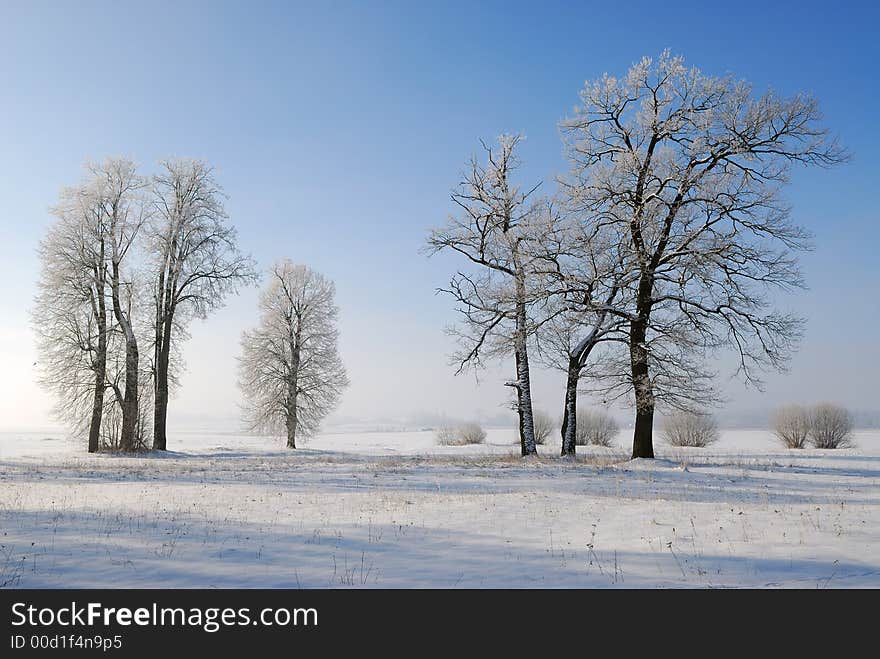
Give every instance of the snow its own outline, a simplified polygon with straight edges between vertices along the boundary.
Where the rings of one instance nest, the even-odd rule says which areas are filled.
[[[657,445],[657,460],[627,460],[625,431],[619,436],[619,449],[582,448],[575,462],[558,458],[558,442],[539,447],[540,458],[521,459],[513,429],[489,429],[487,443],[479,446],[436,446],[431,431],[321,434],[294,452],[269,439],[229,434],[170,434],[168,453],[133,457],[90,455],[58,433],[0,433],[0,584],[9,587],[555,587],[744,587],[825,588],[880,587],[880,431],[858,431],[855,450],[785,450],[765,431],[729,431],[710,449],[679,449]]]

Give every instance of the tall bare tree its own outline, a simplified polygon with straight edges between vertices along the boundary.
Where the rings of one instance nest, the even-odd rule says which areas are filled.
[[[691,348],[711,350],[732,345],[739,355],[740,373],[750,382],[760,383],[757,373],[764,368],[782,369],[795,346],[803,323],[797,316],[771,310],[767,290],[796,288],[803,284],[794,252],[808,246],[808,234],[792,222],[779,194],[793,164],[829,166],[845,160],[846,154],[821,126],[817,100],[803,93],[783,99],[771,91],[756,97],[748,83],[705,75],[695,68],[686,68],[682,59],[665,52],[655,61],[644,57],[621,79],[607,75],[585,86],[575,116],[562,123],[573,168],[569,185],[575,186],[583,206],[609,226],[617,227],[622,246],[634,256],[638,278],[632,289],[632,308],[622,315],[628,322],[629,363],[628,386],[634,393],[636,411],[632,457],[653,457],[653,424],[658,376],[666,373],[669,393],[687,385],[687,372],[674,372],[680,365],[652,348],[666,347],[666,356],[675,355],[673,337],[686,337],[677,356],[687,356]],[[678,404],[688,397],[679,393]]]
[[[132,302],[135,294],[130,254],[146,215],[142,194],[145,183],[129,159],[108,158],[102,164],[87,164],[87,177],[79,186],[63,190],[59,204],[52,210],[58,219],[40,245],[42,268],[33,316],[38,338],[42,383],[56,393],[58,412],[78,430],[87,426],[89,452],[97,451],[103,441],[128,451],[136,447],[138,434],[139,404],[139,372],[138,343],[132,315]],[[113,430],[105,424],[106,413],[118,404],[121,421],[120,428]],[[106,441],[117,429],[117,441]],[[105,397],[108,388],[115,393],[109,400]],[[123,366],[119,365],[119,352],[124,352]]]
[[[154,292],[155,311],[154,334],[154,398],[153,449],[165,450],[167,443],[167,414],[173,340],[185,333],[188,322],[194,317],[205,318],[209,311],[222,304],[225,295],[256,279],[253,261],[240,253],[236,244],[236,230],[228,224],[221,189],[215,180],[212,168],[202,161],[183,159],[165,161],[153,182],[154,214],[149,233],[149,252],[155,273]]]
[[[131,451],[136,447],[140,412],[139,395],[140,374],[139,349],[132,313],[132,302],[134,294],[132,277],[133,273],[127,270],[128,262],[139,233],[147,218],[147,206],[143,194],[147,184],[146,180],[138,174],[134,162],[125,158],[107,158],[101,165],[93,164],[88,167],[93,176],[92,189],[97,203],[98,217],[106,234],[109,251],[109,281],[113,315],[125,339],[125,387],[122,396],[122,421],[120,433],[120,448],[124,451]]]
[[[58,205],[52,209],[57,219],[39,245],[41,272],[32,318],[38,339],[40,383],[55,394],[57,415],[78,430],[88,429],[88,452],[96,452],[99,448],[106,387],[108,324],[106,302],[107,296],[106,237],[94,196],[81,187],[63,189]]]
[[[529,305],[542,298],[532,286],[530,275],[535,260],[532,247],[539,243],[548,217],[546,204],[530,200],[537,186],[524,191],[511,179],[520,162],[515,152],[521,136],[501,135],[496,149],[483,144],[487,160],[485,166],[472,158],[464,179],[451,198],[462,211],[458,217],[450,217],[445,227],[433,230],[427,241],[429,254],[447,250],[460,254],[479,267],[476,273],[459,272],[451,281],[448,289],[442,289],[457,301],[463,322],[454,331],[463,350],[454,356],[459,372],[469,365],[479,366],[484,358],[495,358],[513,349],[516,367],[516,379],[507,384],[515,389],[519,419],[522,456],[537,454],[532,404],[528,344],[531,325],[528,311]]]
[[[269,273],[270,280],[260,297],[260,324],[256,329],[244,333],[241,342],[242,351],[239,361],[239,385],[245,400],[245,419],[249,429],[261,432],[285,432],[288,448],[296,448],[296,435],[309,436],[316,431],[321,421],[337,404],[348,379],[337,349],[338,331],[336,325],[338,310],[335,304],[335,286],[329,279],[305,266],[282,260],[274,264]]]

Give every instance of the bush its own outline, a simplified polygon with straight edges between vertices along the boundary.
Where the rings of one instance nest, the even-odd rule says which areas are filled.
[[[575,441],[577,446],[595,445],[609,447],[614,446],[614,440],[619,430],[618,424],[612,416],[601,410],[587,410],[578,410],[576,421],[576,434]]]
[[[552,434],[556,426],[555,422],[550,415],[543,411],[539,410],[534,410],[533,415],[534,432],[536,444],[540,445],[544,445],[546,441]]]
[[[720,434],[714,417],[706,413],[697,413],[679,412],[664,419],[662,430],[662,435],[666,442],[673,446],[686,447],[705,447],[719,440]]]
[[[773,432],[787,448],[796,449],[802,449],[806,445],[810,430],[810,413],[802,407],[797,405],[789,405],[779,408],[775,413],[773,419]]]
[[[457,428],[449,425],[445,425],[435,430],[435,437],[438,444],[443,445],[453,445],[456,443],[457,433]]]
[[[853,422],[851,414],[845,408],[828,403],[821,403],[814,406],[809,416],[809,439],[815,448],[828,449],[848,448],[854,445],[851,438]]]
[[[477,423],[466,423],[456,426],[443,426],[436,431],[437,442],[442,445],[457,446],[476,444],[481,444],[485,441],[486,433],[484,429]]]

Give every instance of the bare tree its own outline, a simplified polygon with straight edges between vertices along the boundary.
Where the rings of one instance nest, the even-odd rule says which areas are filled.
[[[40,383],[55,394],[57,416],[72,424],[75,432],[88,428],[88,452],[95,452],[99,449],[106,383],[107,345],[108,341],[106,243],[103,223],[98,221],[94,197],[82,188],[69,188],[62,191],[59,204],[53,210],[56,220],[40,244],[41,273],[32,317],[38,340]]]
[[[260,297],[261,320],[258,328],[244,333],[241,340],[242,352],[239,362],[239,385],[245,399],[245,419],[250,430],[274,433],[283,431],[286,435],[288,448],[296,448],[296,434],[308,436],[316,431],[320,422],[337,404],[342,391],[348,384],[346,373],[337,351],[337,308],[334,301],[335,287],[331,281],[307,267],[283,260],[275,263],[270,272],[270,280]]]
[[[508,383],[516,393],[522,456],[537,454],[531,394],[528,343],[531,326],[528,307],[544,294],[532,288],[533,245],[540,244],[541,225],[547,220],[546,205],[540,202],[531,203],[530,198],[537,186],[523,192],[511,179],[519,163],[516,152],[520,136],[501,135],[496,150],[483,144],[487,159],[486,166],[472,159],[460,188],[452,194],[452,200],[463,211],[459,217],[451,217],[444,228],[433,230],[427,241],[430,254],[448,249],[463,256],[472,264],[480,267],[476,274],[460,272],[453,278],[448,289],[440,289],[456,299],[463,322],[454,332],[463,350],[454,356],[460,373],[467,366],[480,367],[484,358],[497,358],[513,350],[516,367],[516,379]]]
[[[194,317],[205,318],[209,311],[220,305],[228,292],[237,290],[241,284],[255,281],[256,277],[253,261],[239,252],[236,243],[236,231],[227,221],[222,191],[214,179],[213,169],[202,161],[182,159],[162,162],[162,171],[153,178],[154,217],[149,230],[149,251],[155,273],[154,288],[155,320],[153,326],[154,360],[154,392],[153,449],[165,450],[167,443],[166,425],[173,343],[178,336],[185,335],[187,323]]]
[[[690,356],[732,346],[739,356],[739,371],[747,381],[761,386],[757,374],[763,368],[783,369],[803,327],[800,317],[771,310],[767,290],[796,288],[804,285],[793,253],[808,246],[808,233],[791,222],[778,193],[794,163],[828,166],[844,161],[846,154],[819,124],[821,118],[816,100],[802,93],[786,100],[769,91],[755,98],[748,83],[708,76],[664,52],[656,62],[644,57],[621,80],[608,75],[585,86],[576,115],[562,123],[573,168],[567,184],[573,188],[583,208],[617,232],[622,250],[632,255],[637,277],[630,290],[631,306],[620,316],[628,322],[629,368],[627,387],[634,393],[636,412],[632,457],[653,457],[653,422],[659,374],[667,373],[667,390],[681,407],[687,404],[688,373],[651,349],[656,347]],[[675,337],[684,341],[676,351]]]
[[[97,202],[99,221],[103,223],[109,247],[109,281],[113,313],[116,321],[125,339],[125,387],[122,396],[122,421],[120,433],[120,449],[129,452],[135,448],[140,413],[139,394],[140,375],[139,350],[132,314],[133,284],[130,272],[125,271],[129,256],[139,233],[147,218],[147,209],[143,193],[147,182],[137,174],[135,163],[125,158],[108,158],[101,165],[93,164],[88,166],[93,176],[93,193]]]
[[[852,437],[853,420],[851,415],[845,408],[829,403],[819,403],[813,407],[810,413],[810,427],[809,434],[811,442],[816,448],[827,449],[849,448],[853,446]]]
[[[682,447],[705,447],[720,440],[720,433],[714,417],[706,413],[683,412],[679,411],[665,418],[662,427],[662,434],[664,438],[670,445]]]
[[[101,427],[109,405],[119,404],[122,421],[119,431],[119,447],[126,451],[134,448],[138,422],[138,396],[139,366],[137,338],[132,320],[133,270],[129,267],[130,253],[145,216],[141,195],[144,183],[130,160],[109,157],[101,164],[87,164],[87,179],[80,185],[62,192],[61,201],[54,211],[58,219],[41,245],[40,252],[43,265],[34,317],[41,355],[42,382],[57,393],[57,410],[78,429],[88,425],[89,451],[96,451],[109,429]],[[122,370],[116,369],[115,347],[117,331],[124,339],[125,364]],[[84,422],[86,397],[90,399],[88,423]],[[124,392],[119,388],[119,372],[124,373]],[[115,394],[109,402],[104,395],[109,387]],[[114,358],[114,370],[108,363],[112,354]],[[108,308],[108,294],[112,316]]]
[[[798,405],[786,405],[776,411],[773,418],[773,432],[787,448],[803,449],[806,445],[810,430],[810,412]]]

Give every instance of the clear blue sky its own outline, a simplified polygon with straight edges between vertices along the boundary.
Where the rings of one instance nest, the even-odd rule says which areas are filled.
[[[506,397],[497,372],[476,386],[472,378],[453,378],[445,360],[450,346],[441,329],[455,318],[449,300],[432,294],[454,266],[453,259],[427,259],[418,252],[428,227],[442,222],[451,210],[448,192],[479,139],[517,130],[526,134],[524,178],[548,181],[564,167],[556,125],[573,108],[583,82],[607,72],[623,73],[633,61],[669,48],[706,72],[738,76],[785,93],[807,90],[820,97],[828,124],[855,155],[851,163],[832,171],[797,172],[787,193],[798,220],[816,234],[817,250],[803,259],[811,290],[780,302],[809,316],[807,338],[787,377],[771,377],[762,396],[731,384],[729,409],[747,409],[786,400],[838,399],[860,408],[880,408],[877,391],[880,261],[875,256],[880,235],[876,201],[878,136],[877,34],[880,12],[872,3],[745,2],[727,3],[417,2],[204,2],[0,2],[0,309],[0,428],[48,426],[48,401],[33,384],[33,344],[27,318],[38,268],[34,248],[51,220],[47,210],[63,186],[77,181],[84,159],[129,154],[149,172],[158,158],[175,155],[205,158],[216,166],[243,246],[265,266],[280,256],[304,262],[336,279],[342,316],[342,351],[353,381],[340,413],[352,418],[392,418],[425,411],[459,415],[496,413]],[[255,292],[247,292],[206,322],[197,324],[185,353],[190,370],[171,412],[181,421],[235,418],[234,358],[239,332],[255,321]],[[560,377],[539,373],[538,404],[556,413]]]

